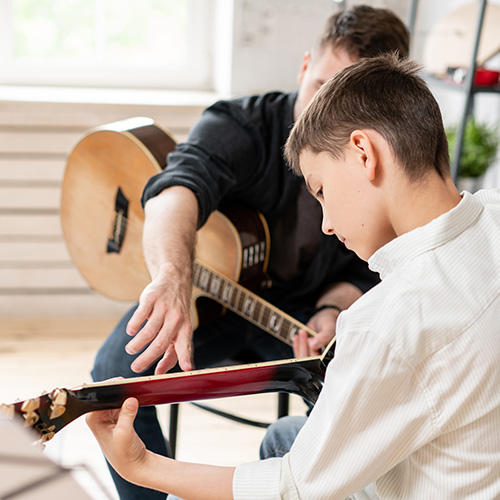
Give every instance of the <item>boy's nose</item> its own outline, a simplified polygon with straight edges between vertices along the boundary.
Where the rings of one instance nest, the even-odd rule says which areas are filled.
[[[334,233],[334,227],[326,216],[323,216],[322,225],[322,231],[327,235],[333,235]]]

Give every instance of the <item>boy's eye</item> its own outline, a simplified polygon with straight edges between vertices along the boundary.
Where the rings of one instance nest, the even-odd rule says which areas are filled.
[[[323,189],[321,188],[317,191],[316,196],[318,198],[322,198],[323,196]]]

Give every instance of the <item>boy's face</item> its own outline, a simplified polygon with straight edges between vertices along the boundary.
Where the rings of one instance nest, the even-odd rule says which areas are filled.
[[[333,159],[331,155],[325,152],[315,154],[306,149],[300,154],[300,166],[308,189],[320,203],[323,211],[322,231],[328,235],[335,235],[348,248],[352,250],[362,259],[367,261],[371,255],[393,237],[391,231],[390,226],[384,212],[384,208],[376,187],[368,178],[367,170],[363,164],[363,156],[355,148],[347,145],[343,159],[337,160]]]

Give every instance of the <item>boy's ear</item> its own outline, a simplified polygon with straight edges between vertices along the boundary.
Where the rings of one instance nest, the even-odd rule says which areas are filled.
[[[375,179],[377,171],[378,157],[372,141],[369,134],[368,134],[363,130],[355,130],[351,133],[350,142],[356,152],[359,154],[362,165],[365,169],[365,174],[368,180],[372,181]]]

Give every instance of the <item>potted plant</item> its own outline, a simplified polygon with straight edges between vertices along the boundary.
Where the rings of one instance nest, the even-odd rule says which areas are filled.
[[[457,183],[460,190],[465,189],[472,192],[480,187],[481,178],[488,168],[494,162],[500,143],[500,137],[497,128],[489,126],[488,124],[479,122],[472,117],[467,120],[464,134],[458,174],[459,179]],[[454,155],[458,126],[453,126],[446,130],[449,146],[450,156]]]

